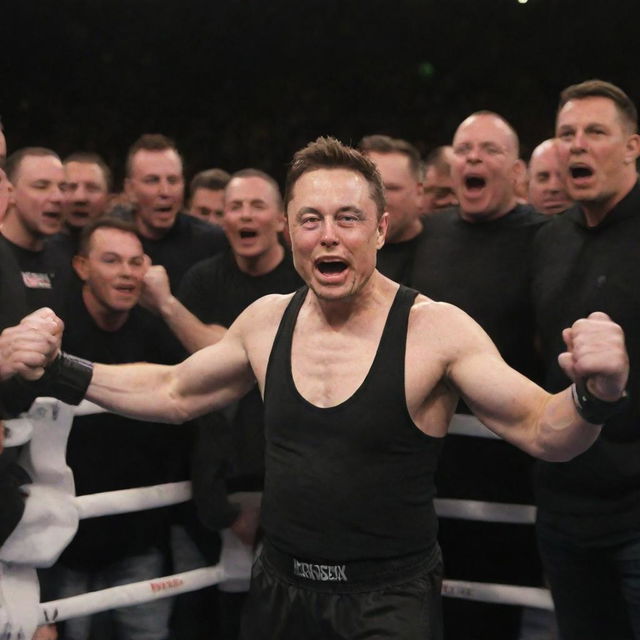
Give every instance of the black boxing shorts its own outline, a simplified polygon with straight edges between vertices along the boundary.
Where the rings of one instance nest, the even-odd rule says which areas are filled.
[[[331,564],[306,561],[276,551],[266,540],[262,552],[254,563],[250,591],[244,608],[240,640],[343,640],[348,639],[442,640],[441,586],[442,582],[442,562],[440,550],[437,545],[427,554],[391,560]]]

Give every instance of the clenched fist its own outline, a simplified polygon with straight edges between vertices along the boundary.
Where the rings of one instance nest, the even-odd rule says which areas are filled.
[[[17,374],[28,380],[37,380],[43,375],[45,367],[55,358],[60,349],[63,327],[63,323],[49,308],[41,308],[22,319],[18,325],[5,329],[0,335],[0,380],[5,380]]]
[[[629,372],[629,361],[625,346],[624,334],[620,326],[613,322],[606,313],[594,312],[585,319],[579,319],[571,327],[563,331],[563,338],[568,350],[559,355],[558,360],[561,367],[573,381],[579,378],[586,379],[589,391],[599,399],[610,402],[618,400],[624,392]]]

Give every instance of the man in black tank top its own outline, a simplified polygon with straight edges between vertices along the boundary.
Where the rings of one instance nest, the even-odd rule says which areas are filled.
[[[435,461],[459,395],[490,429],[531,454],[550,460],[566,460],[586,450],[599,435],[599,424],[623,405],[628,366],[622,330],[603,313],[594,313],[565,330],[566,351],[559,357],[563,368],[578,384],[552,396],[506,365],[480,326],[452,305],[433,302],[396,284],[376,271],[376,251],[383,245],[387,222],[382,184],[372,162],[333,139],[320,138],[295,155],[287,180],[285,201],[295,266],[308,286],[295,294],[266,296],[245,309],[218,343],[201,350],[176,367],[143,364],[124,366],[96,365],[86,377],[88,399],[135,418],[180,422],[239,398],[257,382],[265,401],[266,469],[262,516],[265,538],[263,552],[255,564],[242,635],[243,639],[297,639],[364,638],[441,639],[440,560],[432,501]]]

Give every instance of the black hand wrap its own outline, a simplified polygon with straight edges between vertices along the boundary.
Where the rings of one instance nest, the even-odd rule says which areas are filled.
[[[83,359],[61,352],[56,358],[45,370],[42,380],[48,394],[68,404],[77,405],[82,401],[90,384],[93,373],[93,363]]]
[[[572,397],[578,414],[586,421],[593,424],[603,424],[611,418],[621,413],[626,407],[629,401],[629,397],[626,391],[622,393],[624,394],[616,401],[611,402],[602,400],[593,395],[588,389],[585,379],[577,379],[572,386]]]

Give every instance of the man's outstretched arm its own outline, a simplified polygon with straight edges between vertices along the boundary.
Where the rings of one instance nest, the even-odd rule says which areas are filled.
[[[141,363],[122,365],[108,365],[96,364],[86,398],[112,411],[138,419],[165,422],[180,423],[213,409],[222,407],[243,396],[255,382],[239,328],[234,325],[220,342],[199,351],[178,365],[170,366]]]
[[[468,327],[463,338],[458,340],[458,350],[448,369],[448,377],[458,389],[470,407],[483,423],[498,434],[536,457],[552,461],[568,460],[585,451],[598,437],[602,423],[619,410],[625,391],[629,370],[629,364],[622,329],[605,314],[598,312],[580,320],[562,333],[568,350],[559,356],[559,363],[578,388],[573,385],[558,394],[549,394],[505,364],[488,338],[479,327]]]

